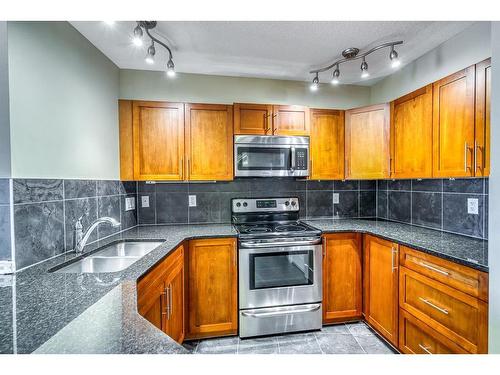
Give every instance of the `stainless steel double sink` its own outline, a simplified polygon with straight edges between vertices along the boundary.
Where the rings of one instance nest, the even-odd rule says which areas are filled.
[[[73,260],[66,265],[59,266],[51,272],[60,273],[106,273],[122,271],[159,246],[164,241],[120,241],[106,246],[99,250],[82,257],[77,260]]]

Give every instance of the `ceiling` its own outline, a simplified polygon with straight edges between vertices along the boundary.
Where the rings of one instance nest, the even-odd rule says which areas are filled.
[[[162,40],[172,47],[175,65],[178,72],[305,81],[314,78],[308,73],[311,69],[328,65],[340,56],[342,50],[349,47],[356,47],[363,51],[379,43],[390,41],[403,40],[405,44],[396,47],[403,66],[409,63],[470,26],[473,22],[436,22],[342,21],[314,22],[310,21],[284,22],[225,21],[221,22],[198,21],[174,22],[159,21],[153,32]],[[104,22],[82,21],[70,23],[120,68],[163,71],[168,59],[165,51],[157,45],[156,63],[150,66],[144,60],[148,43],[136,48],[131,42],[135,21],[119,21],[110,26]],[[371,85],[393,71],[388,62],[389,49],[382,49],[367,57],[370,75],[369,80],[361,80],[360,75],[360,60],[341,65],[341,83]],[[320,82],[330,81],[332,71],[320,74]]]

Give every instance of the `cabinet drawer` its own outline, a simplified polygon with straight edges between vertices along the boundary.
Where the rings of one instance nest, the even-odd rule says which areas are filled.
[[[465,266],[430,255],[401,245],[400,258],[400,264],[419,273],[459,290],[472,296],[477,297],[487,302],[488,300],[488,274]]]
[[[459,353],[463,354],[467,352],[448,338],[439,333],[426,324],[416,318],[402,309],[400,309],[399,322],[399,348],[403,353],[412,354],[450,354]]]
[[[474,353],[486,353],[487,339],[487,304],[480,300],[432,279],[417,273],[405,267],[400,267],[400,307],[410,313],[442,334],[448,337],[468,351]]]

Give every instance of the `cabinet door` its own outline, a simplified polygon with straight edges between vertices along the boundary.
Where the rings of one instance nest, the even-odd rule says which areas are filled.
[[[345,111],[345,135],[346,179],[379,179],[388,178],[390,174],[390,147],[389,143],[390,123],[390,110],[388,104],[382,104]]]
[[[356,233],[347,233],[343,234],[324,235],[323,244],[323,323],[332,323],[352,319],[360,318],[362,313],[362,294],[361,235]]]
[[[188,309],[189,313],[187,337],[191,339],[206,337],[213,337],[237,334],[238,324],[237,279],[237,266],[236,243],[234,238],[224,238],[222,239],[213,239],[193,240],[189,241],[188,265]]]
[[[432,178],[432,84],[425,87],[391,102],[391,152],[392,160],[391,177],[396,178]]]
[[[234,103],[234,134],[244,134],[267,135],[272,134],[272,106],[263,104],[246,104]]]
[[[187,162],[188,180],[233,180],[233,110],[231,105],[195,104],[186,104],[185,116],[186,132]]]
[[[165,282],[165,289],[167,293],[167,302],[168,300],[166,333],[175,340],[181,344],[184,339],[185,332],[184,327],[184,259],[183,257],[177,261],[167,276]]]
[[[311,179],[338,179],[344,179],[344,111],[312,109],[311,114],[310,144],[311,152]]]
[[[183,169],[184,145],[184,107],[182,103],[151,102],[133,101],[133,129],[134,145],[133,150],[134,176],[136,180],[183,180],[184,176]]]
[[[473,66],[445,78],[433,84],[434,103],[433,108],[433,145],[434,151],[433,160],[434,166],[433,173],[434,177],[469,177],[474,175],[473,161],[474,137],[474,93],[475,67]]]
[[[475,165],[474,170],[475,176],[481,177],[485,177],[489,176],[490,170],[490,135],[491,81],[491,59],[488,59],[476,65],[476,111],[475,134],[476,141],[474,147],[474,155]]]
[[[166,299],[166,294],[163,280],[159,280],[153,284],[148,286],[144,293],[138,288],[138,310],[141,315],[159,329],[164,331],[167,325],[166,320],[166,306],[167,308]]]
[[[369,235],[365,235],[364,240],[364,259],[365,263],[364,272],[365,304],[365,317],[368,323],[390,342],[397,347],[398,336],[398,245],[394,243]]]
[[[291,105],[275,105],[273,108],[273,135],[293,135],[300,136],[309,135],[310,119],[310,115],[308,107]]]

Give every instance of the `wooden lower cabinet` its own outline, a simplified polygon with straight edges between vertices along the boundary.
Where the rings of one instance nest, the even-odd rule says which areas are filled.
[[[361,234],[357,233],[343,233],[339,234],[328,234],[323,236],[323,323],[327,324],[332,323],[349,320],[360,319],[362,312],[362,247]]]
[[[364,235],[364,268],[363,272],[364,284],[364,314],[367,322],[393,345],[397,347],[398,338],[398,244],[370,235]]]
[[[181,245],[143,277],[139,281],[137,286],[138,302],[138,309],[140,314],[158,328],[180,343],[184,340],[185,333],[184,326],[184,246]]]
[[[238,328],[237,268],[237,257],[236,238],[220,238],[216,239],[210,239],[190,240],[187,260],[188,276],[187,306],[188,312],[186,337],[190,339],[221,336],[236,335]]]
[[[411,354],[451,354],[455,353],[464,354],[467,352],[451,340],[433,329],[429,326],[402,309],[400,309],[399,322],[399,349],[402,353]]]

